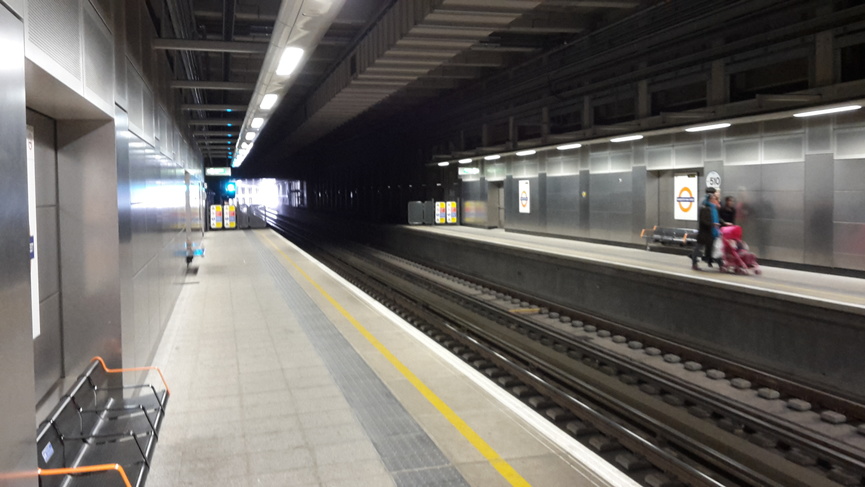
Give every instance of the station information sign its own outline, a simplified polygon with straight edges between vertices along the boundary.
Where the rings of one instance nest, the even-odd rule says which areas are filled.
[[[699,205],[698,199],[699,195],[699,178],[693,172],[688,174],[676,174],[674,177],[674,193],[673,197],[674,213],[674,219],[678,220],[693,221],[698,221]]]
[[[530,213],[530,180],[518,180],[518,203],[519,213]]]
[[[224,176],[231,177],[231,167],[206,167],[205,170],[205,176]]]

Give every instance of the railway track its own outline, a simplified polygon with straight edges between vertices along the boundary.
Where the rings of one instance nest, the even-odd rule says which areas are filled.
[[[365,247],[339,244],[321,235],[312,238],[281,219],[273,219],[273,227],[385,305],[640,482],[654,487],[739,485],[782,486],[862,485],[865,472],[865,436],[854,430],[845,435],[820,410],[843,411],[851,418],[864,418],[861,405],[720,358],[528,296],[522,296],[461,276],[456,276]]]

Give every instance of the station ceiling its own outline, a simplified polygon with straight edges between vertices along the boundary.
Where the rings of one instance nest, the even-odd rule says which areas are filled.
[[[624,0],[188,0],[167,3],[174,26],[155,42],[154,48],[170,51],[185,69],[175,69],[175,88],[183,90],[184,107],[207,166],[229,166],[248,131],[255,134],[253,151],[277,153],[287,156],[308,146],[346,123],[362,115],[370,124],[475,83],[520,63],[609,26],[660,1]],[[281,80],[271,71],[283,49],[301,36],[307,46],[298,69]],[[275,89],[279,94],[276,106],[264,112],[258,107],[262,96]],[[254,118],[263,118],[265,126],[254,129],[249,126]]]

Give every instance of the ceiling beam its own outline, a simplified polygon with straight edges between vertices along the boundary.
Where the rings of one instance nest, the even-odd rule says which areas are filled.
[[[151,46],[154,50],[174,50],[195,51],[229,53],[254,53],[263,54],[267,51],[269,44],[261,42],[214,41],[209,40],[163,39],[153,39]]]
[[[194,110],[217,111],[224,111],[229,112],[238,111],[238,112],[247,110],[247,105],[235,105],[213,104],[181,104],[181,110]]]
[[[192,136],[205,136],[203,137],[212,136],[236,136],[239,134],[239,130],[237,131],[194,131]]]
[[[198,120],[188,120],[187,125],[226,125],[230,124],[235,125],[239,127],[243,122],[243,119],[202,119]]]
[[[255,86],[254,83],[226,82],[216,81],[196,81],[176,80],[171,82],[171,89],[203,89],[226,90],[249,91],[253,91]]]
[[[569,7],[592,8],[630,9],[639,6],[639,0],[546,0],[544,4],[546,6]]]

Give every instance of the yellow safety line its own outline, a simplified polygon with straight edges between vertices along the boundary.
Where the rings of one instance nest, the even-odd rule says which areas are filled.
[[[531,484],[527,481],[512,467],[439,397],[431,390],[406,366],[395,356],[370,332],[362,325],[315,281],[292,259],[272,242],[270,238],[264,237],[271,246],[275,249],[314,287],[401,373],[483,456],[512,486],[530,486]]]

